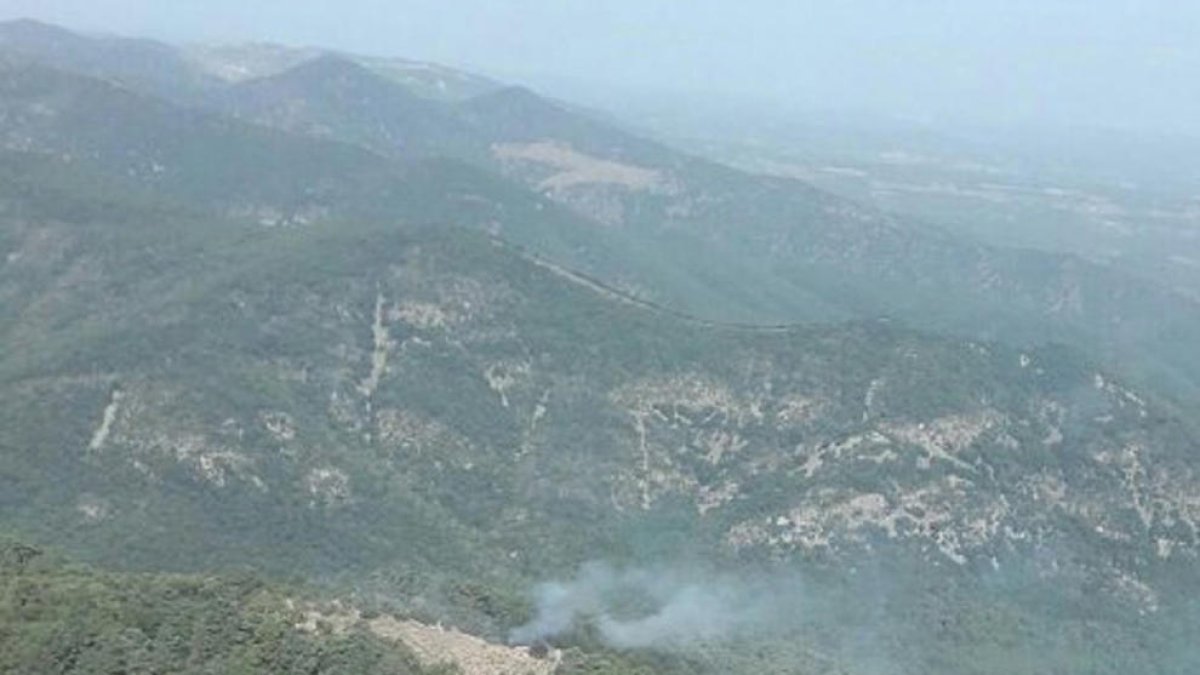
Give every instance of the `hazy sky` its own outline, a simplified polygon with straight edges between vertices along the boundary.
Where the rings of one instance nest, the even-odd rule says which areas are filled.
[[[919,118],[976,121],[1044,121],[1200,133],[1200,2],[1189,0],[450,0],[0,0],[0,17],[32,16],[82,29],[110,31],[179,40],[260,40],[319,45],[461,65],[536,82],[573,82],[746,97],[816,109],[851,109]]]

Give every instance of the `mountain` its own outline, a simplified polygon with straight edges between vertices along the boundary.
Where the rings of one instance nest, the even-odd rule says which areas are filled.
[[[372,57],[313,48],[299,48],[259,43],[244,45],[192,45],[181,49],[185,57],[203,71],[230,83],[237,83],[276,76],[307,61],[324,56],[331,56],[351,61],[427,99],[447,102],[460,101],[498,89],[502,86],[487,78],[432,63],[393,58]]]
[[[31,20],[0,22],[0,52],[23,59],[108,80],[173,100],[196,102],[206,93],[219,86],[220,80],[195,67],[174,47],[151,40],[104,36],[84,36],[59,27]]]
[[[384,155],[409,156],[412,138],[422,139],[418,153],[454,156],[504,174],[610,231],[606,237],[642,254],[640,264],[574,257],[558,260],[648,299],[716,319],[754,323],[888,316],[937,330],[1018,344],[1057,341],[1084,346],[1097,358],[1146,382],[1162,382],[1173,395],[1195,397],[1200,366],[1189,346],[1200,333],[1195,301],[1173,290],[1074,256],[983,245],[952,234],[949,229],[891,216],[790,179],[747,174],[696,158],[631,134],[605,120],[517,87],[498,89],[458,103],[430,102],[424,106],[364,69],[354,74],[356,96],[336,93],[298,66],[286,94],[271,95],[272,81],[263,82],[258,104],[276,112],[257,119],[364,145]],[[362,102],[404,100],[403,104],[370,105]],[[539,242],[514,235],[536,251]],[[544,250],[553,259],[561,252]]]
[[[318,220],[361,219],[396,221],[412,218],[459,217],[480,228],[505,216],[487,210],[489,192],[502,192],[510,217],[533,229],[543,220],[572,219],[569,213],[477,168],[452,159],[397,162],[352,144],[297,136],[201,110],[183,107],[102,81],[34,64],[0,62],[0,114],[4,123],[0,144],[5,149],[78,169],[77,175],[102,182],[118,179],[197,212],[250,221],[266,226],[309,224]]]
[[[575,227],[561,228],[546,241],[545,230],[496,229],[515,242],[648,300],[719,320],[768,323],[888,316],[931,329],[1019,345],[1051,341],[1080,345],[1110,367],[1188,400],[1199,394],[1200,363],[1190,346],[1200,334],[1196,302],[1171,290],[1073,256],[981,245],[927,225],[890,216],[788,179],[752,175],[707,162],[635,136],[600,119],[519,88],[496,88],[469,100],[425,100],[354,58],[283,50],[297,63],[265,78],[247,80],[205,97],[207,107],[252,121],[360,146],[393,160],[447,155],[504,175],[579,215]],[[74,128],[106,127],[78,119]],[[224,63],[239,63],[233,49]]]
[[[290,139],[269,130],[237,125],[214,115],[181,107],[105,82],[35,64],[0,63],[0,112],[4,117],[4,147],[11,149],[57,156],[69,162],[86,162],[108,173],[131,177],[148,187],[199,202],[249,210],[265,206],[276,207],[295,197],[305,201],[295,206],[319,208],[325,197],[321,191],[343,189],[354,179],[357,166],[376,173],[385,165],[365,151],[346,146],[334,147]],[[262,192],[248,193],[242,186],[253,184]],[[220,172],[213,170],[222,157],[227,158]]]
[[[78,673],[250,673],[254,672],[339,674],[442,675],[449,673],[480,675],[506,668],[533,675],[552,671],[550,655],[539,659],[524,649],[490,644],[458,632],[369,609],[364,611],[338,602],[303,596],[304,589],[274,585],[246,573],[221,576],[110,573],[67,562],[51,552],[13,540],[0,539],[0,623],[8,628],[0,638],[0,667],[6,672],[27,672],[34,663],[41,672]]]
[[[115,575],[63,563],[34,546],[0,540],[0,586],[4,591],[0,605],[0,621],[7,629],[0,638],[0,668],[7,672],[27,672],[34,663],[43,672],[82,673],[121,672],[303,672],[326,673],[367,672],[422,673],[414,656],[368,635],[330,636],[296,627],[304,613],[280,592],[251,577],[224,579],[164,575]]]
[[[563,109],[516,94],[518,102],[500,100],[497,110],[519,110],[495,128],[503,141],[491,148],[504,174],[529,185],[555,201],[622,232],[665,263],[661,267],[686,270],[690,278],[705,280],[706,271],[737,268],[741,281],[711,279],[697,293],[648,276],[634,282],[648,297],[724,320],[771,323],[850,316],[889,316],[930,329],[1018,344],[1056,341],[1084,346],[1097,358],[1180,395],[1193,397],[1200,366],[1189,346],[1200,327],[1195,301],[1172,290],[1074,256],[978,244],[940,228],[883,213],[786,178],[752,175],[691,158],[586,121],[568,126]],[[722,296],[726,288],[755,288],[757,305]]]
[[[460,102],[419,98],[352,60],[323,56],[261,79],[226,85],[194,107],[135,86],[17,58],[0,65],[0,528],[110,571],[13,582],[97,603],[117,605],[112,588],[131,583],[149,596],[146,625],[174,624],[172,588],[196,588],[195,577],[167,582],[140,574],[233,574],[247,566],[272,580],[297,578],[339,601],[315,617],[332,628],[317,645],[281,607],[290,591],[266,590],[266,612],[222,584],[196,602],[221,608],[215,623],[250,622],[312,655],[352,640],[346,658],[390,658],[363,613],[380,606],[501,643],[519,627],[539,626],[572,584],[585,587],[577,621],[532,633],[535,648],[562,649],[561,673],[1195,672],[1200,514],[1195,450],[1200,434],[1185,405],[1094,358],[1159,345],[1135,364],[1189,365],[1180,355],[1195,314],[1150,322],[1151,305],[1175,300],[1074,259],[978,246],[783,179],[758,177],[688,157],[523,90],[506,88]],[[126,625],[142,615],[119,608],[107,635],[145,641]],[[618,580],[611,611],[586,586],[596,577]],[[62,644],[94,646],[93,614]],[[1018,346],[1046,331],[1079,345]],[[642,644],[613,630],[631,625],[660,631]],[[19,618],[0,619],[0,637],[30,630]],[[221,658],[258,658],[251,643]],[[789,315],[838,321],[782,323]],[[729,321],[773,316],[775,324]]]
[[[462,161],[397,157],[401,151],[390,142],[369,149],[331,139],[305,140],[205,110],[183,107],[114,85],[32,63],[0,63],[0,82],[4,95],[0,110],[5,116],[3,147],[81,160],[106,173],[132,176],[153,189],[230,216],[251,219],[267,225],[310,222],[331,215],[402,218],[411,207],[428,208],[457,184],[459,174],[475,177],[456,192],[455,216],[473,212],[472,222],[575,268],[587,269],[621,287],[634,288],[648,279],[695,293],[708,292],[713,269],[700,280],[662,266],[659,258],[618,233],[595,227],[592,222]],[[448,120],[438,135],[443,147],[454,137],[466,161],[487,155],[487,144],[471,133],[453,137],[466,123]],[[357,66],[331,59],[332,68],[307,68],[284,81],[319,81],[333,69],[352,73],[354,82],[378,82],[376,77]],[[335,120],[357,107],[343,102],[304,107],[304,127],[323,124],[320,111],[331,110]],[[488,201],[475,192],[508,192],[508,212],[479,211]],[[741,293],[733,284],[738,268],[729,264],[722,293],[751,304],[759,294]],[[392,138],[419,137],[429,129],[410,125],[406,116],[392,115],[398,124]],[[426,183],[398,179],[406,171],[443,182],[439,188],[427,189]],[[384,81],[389,97],[412,104],[410,96]],[[257,90],[282,91],[275,82]],[[325,79],[331,89],[343,85]]]
[[[5,524],[101,565],[191,572],[240,564],[385,593],[495,637],[522,620],[517,588],[598,555],[628,561],[696,556],[749,566],[786,559],[823,575],[870,563],[876,550],[916,566],[895,579],[897,604],[920,587],[936,602],[909,627],[927,629],[949,610],[983,621],[992,596],[975,585],[991,566],[1053,585],[1069,607],[1104,607],[1117,618],[1105,631],[1145,631],[1157,650],[1171,637],[1153,622],[1175,616],[1174,596],[1193,582],[1197,523],[1194,430],[1176,412],[1060,350],[1019,351],[925,335],[882,323],[763,329],[722,326],[665,312],[469,229],[422,224],[366,223],[268,229],[188,217],[144,209],[109,185],[109,218],[16,190],[7,197],[0,295],[17,313],[0,366]],[[924,663],[936,649],[953,663],[967,663],[993,644],[931,637],[894,655],[905,663]],[[908,631],[889,615],[880,630],[898,640]],[[48,171],[36,184],[53,186],[58,172]],[[1118,657],[1086,639],[1102,660]]]
[[[470,130],[447,112],[444,105],[415,95],[406,88],[346,58],[328,54],[316,57],[278,75],[240,83],[229,90],[226,108],[237,116],[292,132],[347,141],[396,157],[462,154],[451,150],[470,137]]]

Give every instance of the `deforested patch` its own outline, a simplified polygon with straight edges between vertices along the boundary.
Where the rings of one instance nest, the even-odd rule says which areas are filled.
[[[378,636],[403,642],[424,666],[431,667],[447,664],[456,666],[463,675],[548,675],[556,671],[561,657],[559,650],[550,650],[543,659],[534,656],[530,647],[497,645],[472,635],[438,625],[433,626],[410,620],[403,621],[390,617],[380,617],[367,622],[369,629]]]
[[[551,140],[529,143],[501,143],[492,146],[493,156],[502,161],[515,161],[535,163],[558,171],[541,181],[538,187],[542,190],[556,191],[583,185],[613,185],[636,191],[652,191],[664,188],[668,182],[663,173],[657,170],[595,157],[578,151],[569,144]]]
[[[544,654],[535,655],[535,650],[526,646],[513,646],[497,644],[440,624],[426,624],[414,620],[385,615],[367,619],[358,609],[349,607],[338,600],[323,608],[310,607],[301,612],[303,619],[295,627],[309,633],[316,633],[324,629],[340,635],[360,627],[382,639],[404,645],[424,668],[448,666],[463,675],[550,675],[556,671],[562,659],[561,650],[547,649]]]

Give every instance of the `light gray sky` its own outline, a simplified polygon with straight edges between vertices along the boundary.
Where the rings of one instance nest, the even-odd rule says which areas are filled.
[[[270,40],[437,61],[536,82],[568,82],[744,97],[814,109],[848,109],[921,119],[978,122],[1044,122],[1200,133],[1200,2],[1189,0],[273,0],[0,0],[0,18],[28,16],[87,30],[102,30],[182,41]]]

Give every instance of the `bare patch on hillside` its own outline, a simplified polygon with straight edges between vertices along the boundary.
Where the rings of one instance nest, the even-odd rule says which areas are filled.
[[[922,540],[955,563],[966,564],[967,555],[997,537],[1009,512],[1007,500],[982,498],[969,481],[955,476],[947,476],[937,481],[891,494],[831,488],[822,488],[806,495],[791,509],[772,518],[741,523],[730,530],[727,541],[735,548],[759,545],[809,550],[834,548],[837,543],[865,543],[870,533],[881,534],[890,539],[907,538]]]
[[[560,650],[552,650],[543,658],[534,657],[529,647],[499,645],[455,629],[387,616],[364,619],[358,610],[345,608],[339,602],[327,611],[309,609],[303,613],[303,621],[297,624],[297,628],[312,633],[327,629],[342,635],[358,625],[385,640],[404,644],[424,667],[453,665],[464,675],[550,675],[556,671],[562,657]]]
[[[528,162],[544,166],[557,171],[540,182],[538,186],[540,190],[559,191],[583,185],[612,185],[635,191],[653,191],[663,188],[667,183],[661,171],[634,165],[621,163],[585,154],[574,149],[568,144],[550,140],[531,143],[501,143],[492,146],[493,156],[502,161],[513,161]]]
[[[184,466],[195,480],[220,488],[225,487],[235,478],[247,481],[260,490],[267,490],[265,482],[253,472],[256,463],[244,450],[236,438],[223,438],[218,429],[209,428],[201,421],[180,412],[181,391],[144,382],[122,390],[119,398],[114,394],[106,411],[105,420],[91,437],[96,449],[107,448],[105,455],[124,457],[135,469],[151,480],[158,480],[171,462]]]
[[[370,630],[381,637],[401,641],[411,649],[424,666],[432,666],[449,662],[457,666],[464,675],[548,675],[556,671],[561,655],[556,650],[545,659],[538,659],[532,655],[528,647],[512,647],[494,644],[468,634],[438,626],[431,626],[414,621],[401,621],[391,617],[381,617],[367,622]]]

